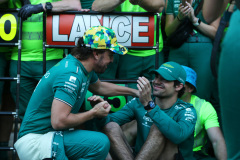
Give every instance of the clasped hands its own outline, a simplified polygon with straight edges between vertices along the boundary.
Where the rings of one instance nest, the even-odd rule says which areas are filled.
[[[187,18],[193,23],[196,23],[198,19],[195,15],[194,12],[194,10],[191,4],[186,1],[185,3],[186,3],[185,7],[182,3],[179,5],[178,11],[178,15],[177,16],[179,20],[179,21],[183,21],[186,17]]]
[[[93,95],[95,96],[92,96],[87,99],[90,103],[93,108],[90,110],[94,111],[96,117],[99,118],[106,117],[111,109],[111,105],[106,101],[105,101],[99,96]]]

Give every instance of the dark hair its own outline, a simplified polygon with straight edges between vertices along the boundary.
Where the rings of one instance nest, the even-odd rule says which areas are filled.
[[[178,96],[178,98],[182,97],[184,93],[185,89],[184,84],[183,87],[180,91],[179,89]],[[179,84],[182,83],[177,80],[175,80],[174,83],[174,87],[179,86],[177,85],[181,85]]]
[[[95,51],[99,54],[105,53],[104,52],[108,49],[93,49],[89,47],[86,47],[85,43],[84,45],[83,37],[79,37],[79,39],[77,43],[77,46],[75,47],[71,50],[71,54],[76,58],[80,60],[84,60],[82,61],[89,59],[87,58],[93,57],[93,51]]]
[[[195,86],[194,86],[190,83],[186,81],[185,84],[186,85],[190,88],[193,89],[192,93],[196,92],[196,90]]]

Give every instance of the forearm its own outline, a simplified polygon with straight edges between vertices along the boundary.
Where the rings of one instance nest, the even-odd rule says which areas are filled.
[[[160,110],[158,106],[156,106],[153,110],[147,113],[148,116],[152,119],[154,123],[166,138],[167,138],[172,142],[175,144],[178,144],[182,142],[188,138],[193,132],[196,124],[191,122],[195,120],[191,120],[192,116],[190,117],[181,116],[183,117],[177,122],[167,115],[167,114]]]
[[[215,155],[218,160],[226,160],[227,158],[227,151],[225,141],[222,133],[219,127],[211,127],[206,130],[209,138],[213,146],[214,151]]]
[[[92,5],[92,9],[93,11],[104,12],[110,12],[112,11],[118,6],[126,0],[111,0],[111,2],[108,1],[110,0],[95,0]]]
[[[139,0],[139,1],[138,5],[145,9],[146,11],[151,12],[158,12],[158,13],[162,12],[163,9],[165,5],[165,1],[163,0]]]
[[[72,1],[66,0],[61,0],[63,1],[52,2],[52,7],[53,5],[52,12],[60,12],[70,10],[77,11],[82,9],[81,6],[80,0],[70,0]],[[43,8],[46,12],[45,5],[47,3],[42,3],[43,7]]]
[[[227,160],[227,152],[225,142],[226,141],[222,140],[220,141],[219,141],[215,143],[213,143],[213,147],[215,155],[218,160]]]
[[[202,13],[204,18],[207,23],[211,23],[212,22],[223,13],[226,8],[227,4],[228,4],[229,0],[205,0],[203,6]]]
[[[117,85],[112,83],[104,82],[100,82],[100,84],[98,85],[94,85],[89,87],[89,90],[93,93],[97,95],[106,96],[112,96],[125,95],[138,96],[138,91],[135,89],[130,88],[122,86]]]
[[[221,18],[222,17],[218,17],[215,21],[210,24],[205,24],[207,23],[202,22],[196,27],[199,31],[208,37],[212,39],[214,39],[219,25]],[[192,23],[193,23],[197,22],[198,18],[195,17],[192,21]]]
[[[82,113],[73,114],[73,113],[68,114],[67,116],[56,119],[51,119],[52,127],[57,130],[61,130],[75,127],[84,123],[89,120],[93,119],[94,118],[94,114],[93,110],[92,110]]]
[[[174,32],[175,32],[175,31],[179,26],[181,24],[180,19],[179,21],[177,17],[174,18],[173,15],[167,15],[166,19],[170,19],[168,20],[167,20],[165,28],[166,35],[169,36]]]
[[[201,22],[199,26],[196,27],[201,33],[212,39],[214,39],[217,31],[217,30],[218,29],[213,26],[206,24],[202,22]]]

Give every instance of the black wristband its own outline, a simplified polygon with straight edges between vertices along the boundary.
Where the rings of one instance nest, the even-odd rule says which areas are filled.
[[[53,6],[52,5],[50,2],[46,2],[45,7],[47,13],[52,11]]]

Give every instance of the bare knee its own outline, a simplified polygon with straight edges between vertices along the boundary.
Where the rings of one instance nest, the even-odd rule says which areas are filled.
[[[150,135],[147,137],[151,138],[155,138],[154,139],[156,138],[161,139],[165,139],[164,135],[162,133],[154,123],[151,127],[149,134]]]
[[[178,145],[171,142],[170,140],[166,139],[165,146],[163,151],[161,155],[160,154],[160,159],[163,160],[173,160],[176,153],[177,155],[178,151]]]
[[[122,132],[122,131],[119,125],[115,122],[111,122],[107,124],[106,124],[103,129],[103,132],[108,135],[117,134],[121,132]]]

